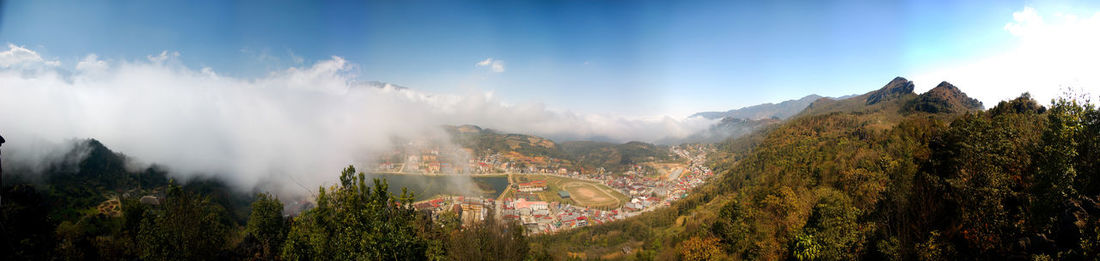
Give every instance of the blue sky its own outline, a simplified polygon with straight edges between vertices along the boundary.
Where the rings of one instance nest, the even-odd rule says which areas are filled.
[[[585,112],[639,116],[659,114],[684,116],[696,111],[729,109],[766,102],[775,102],[813,94],[836,96],[870,91],[897,76],[930,79],[917,85],[935,85],[936,68],[956,68],[1015,50],[1021,42],[1004,28],[1016,13],[1030,6],[1045,15],[1071,13],[1087,16],[1097,11],[1095,3],[1055,1],[667,1],[378,1],[338,3],[295,1],[65,1],[2,1],[0,12],[0,42],[27,47],[48,58],[72,65],[91,52],[108,61],[138,60],[165,50],[179,52],[181,62],[193,68],[210,67],[222,75],[246,78],[260,77],[276,70],[309,65],[336,55],[354,64],[359,79],[381,81],[437,93],[489,91],[509,102],[545,102],[549,107]],[[498,62],[499,70],[477,64],[490,58]],[[980,84],[982,78],[961,80]]]

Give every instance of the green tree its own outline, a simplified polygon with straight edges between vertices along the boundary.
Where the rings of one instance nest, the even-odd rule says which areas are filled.
[[[524,235],[524,228],[513,222],[498,222],[493,215],[489,214],[486,219],[463,229],[454,231],[448,244],[447,251],[449,260],[524,260],[530,250]]]
[[[229,232],[228,226],[220,221],[224,211],[221,206],[211,203],[209,197],[188,192],[175,185],[170,185],[167,196],[164,200],[160,209],[155,209],[146,214],[142,221],[138,237],[139,245],[142,250],[142,259],[153,260],[213,260],[218,259],[226,245]]]
[[[286,221],[282,214],[283,210],[283,205],[277,198],[265,193],[261,193],[256,196],[256,200],[252,203],[251,211],[246,228],[246,233],[258,242],[260,247],[259,258],[271,261],[282,246],[285,239],[288,228]]]
[[[799,234],[794,241],[793,256],[800,261],[804,261],[813,260],[817,259],[820,254],[820,247],[818,243],[813,235],[805,234]]]
[[[837,260],[851,260],[858,259],[865,250],[864,245],[870,226],[862,223],[858,220],[863,211],[852,206],[850,201],[843,194],[835,193],[827,193],[813,208],[811,215],[804,230],[805,236],[797,239],[795,248],[803,252],[796,251],[796,258],[800,254],[811,257],[819,257],[810,259]]]
[[[411,207],[412,195],[403,191],[402,195],[396,197],[387,193],[388,184],[383,180],[375,179],[373,187],[367,185],[365,174],[356,172],[354,167],[348,166],[340,176],[341,185],[327,189],[320,188],[317,198],[317,207],[306,211],[296,218],[282,250],[282,258],[290,260],[422,260],[427,259],[428,239],[418,236],[416,225],[417,214]]]
[[[990,117],[989,112],[964,115],[953,121],[950,128],[935,139],[931,146],[934,151],[929,170],[941,179],[943,205],[954,207],[943,215],[946,221],[945,226],[959,229],[944,229],[943,237],[957,239],[967,243],[964,247],[972,248],[974,253],[981,256],[1005,256],[1022,229],[1017,221],[1026,219],[1021,213],[1022,189],[1026,175],[1031,169],[1031,154],[1040,135],[1041,118],[1026,113],[1022,114],[1010,111]]]
[[[680,255],[683,260],[693,261],[700,260],[718,260],[724,258],[721,249],[718,245],[719,239],[714,237],[708,237],[704,238],[696,237],[692,237],[680,244]]]
[[[1100,194],[1100,110],[1087,102],[1082,109],[1081,121],[1082,125],[1077,135],[1079,147],[1078,148],[1077,168],[1078,174],[1077,180],[1075,184],[1075,189],[1080,193],[1088,197],[1095,198]]]
[[[50,251],[55,248],[56,240],[53,234],[57,224],[49,217],[49,206],[41,193],[34,186],[22,184],[10,186],[11,178],[8,178],[9,185],[1,188],[3,203],[0,207],[0,224],[3,234],[0,240],[0,259],[7,260],[44,260],[54,255]]]
[[[1060,98],[1053,103],[1048,113],[1048,121],[1046,130],[1042,133],[1042,141],[1037,156],[1038,174],[1037,172],[1035,189],[1038,197],[1033,213],[1036,214],[1035,221],[1040,230],[1048,230],[1053,223],[1052,219],[1065,202],[1077,196],[1077,192],[1074,186],[1078,170],[1074,164],[1078,154],[1078,139],[1083,128],[1082,121],[1086,110],[1073,99]]]
[[[718,237],[721,242],[728,252],[735,253],[743,253],[751,248],[750,229],[750,224],[753,220],[751,217],[751,209],[741,204],[737,200],[733,200],[721,208],[718,219],[711,227],[711,232]]]
[[[945,260],[952,259],[951,257],[955,256],[955,249],[949,242],[945,242],[939,231],[932,230],[928,235],[927,240],[916,245],[918,260]]]
[[[1033,114],[1037,113],[1040,114],[1045,112],[1047,109],[1040,105],[1033,99],[1031,97],[1030,93],[1024,93],[1019,97],[1009,101],[1002,101],[998,103],[998,105],[988,111],[994,116],[1008,113],[1025,114]]]

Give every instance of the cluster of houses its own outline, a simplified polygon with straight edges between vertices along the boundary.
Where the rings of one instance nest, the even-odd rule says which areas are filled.
[[[550,203],[545,201],[530,201],[524,198],[514,200],[506,199],[501,202],[502,207],[500,213],[501,217],[507,220],[515,220],[522,224],[529,232],[536,233],[550,228],[555,220],[551,214]]]
[[[517,185],[517,190],[520,192],[538,192],[543,191],[547,189],[547,182],[544,180],[536,180],[531,182],[521,183]]]
[[[648,208],[656,206],[668,206],[672,201],[663,201],[659,198],[654,196],[640,196],[632,198],[630,202],[626,203],[623,207],[624,210],[632,212],[636,212],[645,210]]]
[[[686,197],[691,190],[703,184],[715,174],[706,165],[706,155],[710,148],[704,145],[686,145],[684,146],[674,146],[670,148],[673,153],[688,161],[686,167],[670,170],[664,178],[656,178],[647,174],[649,170],[640,166],[635,166],[622,175],[569,175],[569,177],[599,182],[617,190],[622,194],[631,196],[631,200],[621,207],[619,216],[623,217],[628,216],[657,207],[669,206],[673,201]]]
[[[667,206],[673,201],[686,197],[691,190],[701,185],[714,176],[713,170],[706,166],[706,156],[708,148],[703,145],[691,145],[689,146],[672,146],[671,151],[683,158],[688,159],[688,163],[684,169],[678,169],[670,172],[669,175],[656,186],[652,187],[651,193],[640,193],[631,194],[632,196],[641,195],[632,199],[633,203],[635,199],[639,200],[641,205],[647,207],[645,202],[654,200],[651,198],[644,198],[640,196],[662,197],[663,205]]]
[[[485,219],[495,204],[495,200],[476,197],[454,196],[443,196],[434,199],[417,202],[413,204],[414,209],[427,213],[433,218],[437,218],[439,214],[446,212],[451,212],[457,215],[464,225],[468,225],[485,220]]]
[[[672,146],[672,152],[688,160],[687,166],[670,171],[664,178],[656,178],[646,174],[647,169],[637,166],[622,175],[613,175],[603,172],[583,174],[562,169],[549,172],[544,169],[536,169],[538,174],[546,174],[601,183],[630,196],[630,201],[615,209],[600,209],[577,206],[563,203],[543,201],[537,193],[549,189],[547,181],[537,180],[513,185],[517,192],[514,196],[497,201],[473,197],[449,196],[414,203],[414,208],[429,213],[435,218],[441,213],[449,211],[458,214],[465,224],[483,220],[488,215],[496,215],[505,220],[514,220],[523,225],[529,233],[551,233],[563,230],[605,223],[637,215],[643,212],[670,205],[673,201],[686,197],[690,190],[704,183],[715,174],[705,165],[708,148],[701,146]],[[509,163],[472,161],[474,165],[490,168],[499,166],[507,168]],[[566,191],[556,191],[561,198],[566,199],[572,196]],[[525,172],[512,172],[518,175]]]
[[[501,202],[500,214],[503,219],[516,221],[523,225],[527,232],[533,234],[546,233],[604,223],[623,218],[619,210],[600,210],[574,206],[557,202],[533,201],[521,198],[519,199],[506,199]]]
[[[663,178],[656,178],[647,174],[649,170],[640,166],[635,166],[622,175],[613,175],[602,173],[594,174],[566,173],[559,176],[602,183],[632,198],[618,209],[606,210],[554,203],[548,203],[549,211],[525,211],[505,208],[502,217],[519,220],[530,232],[544,233],[608,222],[633,216],[656,208],[669,206],[673,201],[686,197],[691,190],[701,185],[715,175],[706,165],[706,155],[709,148],[701,145],[692,146],[672,146],[672,152],[689,161],[685,167],[672,170]],[[520,191],[541,191],[546,188],[537,186],[545,183],[530,182],[519,185]],[[567,191],[558,191],[560,198],[570,198]],[[505,199],[504,205],[513,206],[507,203],[510,199]],[[518,199],[525,202],[531,199]],[[520,204],[521,208],[527,204]]]
[[[476,159],[472,159],[468,161],[470,172],[475,174],[482,173],[503,173],[526,174],[555,174],[559,175],[576,174],[580,172],[570,170],[562,166],[558,159],[550,159],[545,163],[527,162],[523,160],[516,162],[516,159],[503,157],[499,154],[495,154]]]
[[[562,204],[558,216],[558,217],[561,222],[557,229],[565,229],[581,227],[589,225],[597,225],[624,218],[626,216],[620,215],[621,211],[616,209],[612,210],[604,210],[573,206],[569,204]]]

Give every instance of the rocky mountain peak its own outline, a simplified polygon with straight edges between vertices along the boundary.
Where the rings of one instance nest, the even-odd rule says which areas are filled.
[[[874,91],[869,94],[866,100],[866,105],[872,105],[887,100],[898,97],[905,94],[913,93],[914,86],[913,82],[902,77],[896,77],[879,90]]]
[[[980,110],[984,107],[981,102],[975,99],[969,97],[957,87],[948,82],[944,81],[932,89],[920,95],[911,106],[912,110],[933,113],[940,113],[944,112],[948,113],[961,112],[969,110]]]

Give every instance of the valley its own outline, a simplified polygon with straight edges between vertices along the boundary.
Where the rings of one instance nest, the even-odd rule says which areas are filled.
[[[344,260],[507,261],[608,260],[641,261],[779,260],[790,261],[879,260],[1100,260],[1100,62],[1100,3],[1072,0],[1014,1],[574,1],[179,1],[126,1],[0,0],[0,233],[0,260],[231,260],[264,261]]]
[[[525,173],[509,173],[505,167],[516,163],[510,162],[495,162],[493,157],[486,157],[469,165],[481,171],[476,173],[428,174],[381,174],[377,176],[388,178],[391,193],[398,195],[402,186],[417,195],[413,207],[435,217],[448,212],[459,216],[466,225],[484,220],[491,215],[504,220],[517,222],[525,226],[530,234],[548,233],[616,221],[669,205],[676,200],[687,196],[693,188],[702,184],[713,175],[704,162],[709,147],[700,145],[663,147],[673,160],[661,163],[643,162],[622,173],[602,171],[591,172],[561,168],[554,171],[536,167],[521,168]],[[616,168],[607,165],[599,169]],[[491,168],[487,166],[501,166],[501,168]]]

